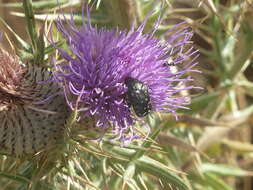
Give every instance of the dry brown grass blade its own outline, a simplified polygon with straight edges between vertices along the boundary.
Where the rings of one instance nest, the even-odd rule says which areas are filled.
[[[190,115],[182,114],[183,115],[179,115],[178,118],[179,122],[185,123],[185,124],[198,126],[202,127],[211,126],[221,126],[228,127],[229,125],[227,123],[214,121],[208,119],[198,118],[194,117]]]
[[[229,147],[231,150],[241,153],[248,153],[253,152],[253,144],[251,144],[247,142],[236,141],[234,140],[224,139],[223,141],[222,139],[222,143]]]
[[[209,119],[205,118],[197,118],[197,117],[185,114],[177,114],[177,115],[178,120],[176,121],[185,124],[187,124],[187,127],[190,126],[209,127],[207,126],[216,126],[231,127],[227,122],[226,120],[219,122],[221,121],[213,121]],[[172,116],[168,114],[158,114],[160,115],[163,122],[170,121],[175,121],[175,118]]]
[[[170,133],[168,135],[168,133],[166,134],[162,134],[158,136],[157,142],[162,146],[175,146],[183,149],[189,151],[193,152],[197,152],[198,153],[204,157],[208,160],[211,161],[211,159],[204,153],[198,150],[197,148],[190,144],[175,136]]]
[[[197,143],[197,148],[202,151],[203,151],[209,147],[211,145],[218,142],[221,142],[222,140],[233,128],[221,127],[209,127],[211,128],[206,128],[206,130],[203,134],[199,139]]]

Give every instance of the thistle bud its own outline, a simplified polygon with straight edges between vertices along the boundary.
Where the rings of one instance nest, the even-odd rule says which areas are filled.
[[[19,60],[17,56],[12,56],[0,47],[0,130],[0,148],[8,153],[19,156],[25,154],[35,153],[48,148],[53,145],[62,132],[65,122],[69,114],[69,110],[64,102],[64,98],[58,86],[54,81],[50,80],[52,74],[47,69],[39,67],[34,64],[24,64]]]

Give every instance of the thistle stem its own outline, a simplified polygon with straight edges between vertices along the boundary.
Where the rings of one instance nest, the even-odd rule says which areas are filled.
[[[37,50],[37,38],[36,27],[34,14],[32,6],[32,0],[23,0],[23,6],[25,14],[25,17],[27,21],[28,32],[32,43],[33,51],[34,52],[38,51]]]

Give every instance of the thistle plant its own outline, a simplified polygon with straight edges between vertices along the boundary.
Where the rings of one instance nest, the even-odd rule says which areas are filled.
[[[99,29],[92,27],[90,17],[89,11],[87,14],[87,23],[83,20],[83,26],[79,28],[75,25],[72,17],[70,22],[65,27],[62,20],[58,19],[57,27],[67,41],[71,54],[57,47],[60,54],[64,59],[64,63],[55,64],[55,79],[62,85],[68,105],[74,111],[78,111],[80,119],[93,116],[96,122],[96,126],[102,128],[106,128],[112,124],[114,133],[120,141],[127,142],[137,137],[134,127],[135,123],[133,114],[131,114],[130,107],[132,104],[137,116],[145,116],[150,112],[148,111],[174,113],[177,108],[182,108],[190,102],[189,97],[179,94],[184,90],[188,90],[195,87],[187,84],[192,80],[190,76],[182,77],[191,72],[198,72],[194,70],[196,54],[197,51],[193,49],[191,40],[192,34],[188,28],[174,29],[167,33],[167,40],[161,41],[153,36],[159,26],[155,26],[150,32],[144,34],[143,31],[148,18],[136,29],[134,25],[127,31]],[[176,72],[175,67],[181,67]],[[156,25],[160,24],[158,19]],[[127,135],[130,129],[131,134]],[[145,86],[146,90],[142,91]]]
[[[251,170],[252,148],[250,137],[251,132],[252,98],[252,73],[251,68],[253,44],[251,23],[252,1],[155,1],[137,0],[84,1],[52,0],[39,1],[23,0],[23,3],[0,3],[0,29],[1,35],[0,62],[0,184],[3,190],[26,189],[44,190],[49,189],[132,189],[213,190],[252,189],[249,177],[253,175]],[[8,19],[14,18],[15,22],[21,16],[25,21],[23,31]],[[5,18],[5,12],[11,13],[11,17]],[[10,8],[16,8],[14,13]],[[20,37],[27,33],[24,39]]]

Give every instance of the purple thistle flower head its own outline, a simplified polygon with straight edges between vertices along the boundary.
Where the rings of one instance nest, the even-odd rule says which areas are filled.
[[[74,24],[73,19],[65,26],[59,18],[57,23],[57,27],[67,41],[70,53],[58,48],[60,55],[66,60],[59,64],[55,64],[55,71],[54,75],[57,81],[61,83],[69,106],[74,110],[78,111],[81,118],[92,116],[97,120],[96,125],[102,127],[113,126],[113,130],[121,141],[129,141],[136,137],[131,127],[134,123],[134,115],[129,106],[137,107],[140,109],[145,109],[160,112],[174,112],[178,108],[185,108],[185,105],[189,104],[189,98],[179,94],[181,91],[194,88],[194,86],[189,86],[187,83],[192,80],[189,76],[185,77],[186,73],[197,71],[192,68],[197,64],[194,62],[197,56],[197,52],[191,47],[192,41],[190,40],[193,34],[187,27],[182,28],[176,26],[164,35],[167,39],[162,41],[155,37],[154,33],[159,25],[158,21],[152,32],[146,33],[143,32],[146,21],[146,19],[136,30],[134,26],[128,31],[100,29],[92,26],[90,21],[89,10],[87,14],[88,19],[88,23],[79,27]],[[132,92],[134,96],[130,98],[127,97],[129,88],[125,80],[130,78],[138,82],[145,90],[137,88]],[[136,96],[135,105],[130,101]],[[130,131],[131,135],[126,135]]]

